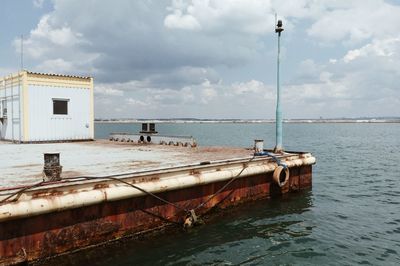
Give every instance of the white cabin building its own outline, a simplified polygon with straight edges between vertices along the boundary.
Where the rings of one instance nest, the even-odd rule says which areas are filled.
[[[37,73],[26,71],[25,70],[15,74],[0,78],[0,140],[5,140],[19,143],[86,140],[94,140],[94,117],[93,78],[64,75]]]

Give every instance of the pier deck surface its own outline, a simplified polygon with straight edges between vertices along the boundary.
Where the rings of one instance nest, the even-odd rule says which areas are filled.
[[[199,147],[193,148],[156,145],[142,145],[127,143],[111,142],[107,140],[99,140],[87,142],[55,143],[47,144],[14,144],[6,142],[0,142],[0,189],[31,184],[42,181],[43,159],[43,154],[60,152],[60,163],[63,167],[62,177],[91,176],[100,176],[125,173],[135,171],[150,170],[162,168],[183,166],[208,161],[227,160],[237,158],[249,158],[254,154],[252,150],[243,148],[221,147]]]

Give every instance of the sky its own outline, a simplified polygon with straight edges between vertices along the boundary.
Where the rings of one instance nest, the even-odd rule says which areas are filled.
[[[0,77],[21,70],[21,35],[23,35],[24,69],[47,73],[69,74],[95,77],[95,118],[203,118],[270,119],[275,117],[276,89],[277,37],[275,30],[275,12],[283,22],[284,31],[281,38],[281,82],[283,118],[321,118],[400,116],[400,0],[289,0],[285,1],[273,0],[144,0],[140,1],[122,0],[2,0],[0,20]]]

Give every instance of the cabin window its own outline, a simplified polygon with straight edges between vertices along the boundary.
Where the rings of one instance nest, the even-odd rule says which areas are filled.
[[[53,99],[53,114],[56,115],[68,115],[68,99]]]

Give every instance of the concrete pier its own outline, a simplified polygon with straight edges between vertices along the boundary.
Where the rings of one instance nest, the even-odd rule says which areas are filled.
[[[198,147],[194,148],[156,145],[140,145],[129,143],[119,143],[103,141],[76,143],[11,145],[6,143],[0,143],[1,169],[0,188],[0,264],[9,264],[40,259],[103,243],[124,237],[145,233],[172,224],[180,227],[193,217],[192,213],[200,219],[212,209],[229,207],[244,202],[292,192],[311,187],[312,179],[312,169],[315,159],[310,153],[288,152],[274,156],[254,156],[254,150],[242,148],[212,147]],[[60,163],[63,168],[60,181],[52,182],[43,182],[43,153],[56,153],[60,153]],[[288,181],[282,187],[274,181],[273,175],[277,168],[277,158],[288,167],[290,174]]]

